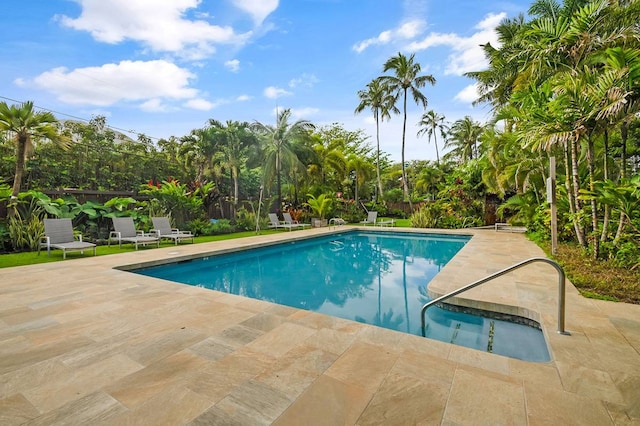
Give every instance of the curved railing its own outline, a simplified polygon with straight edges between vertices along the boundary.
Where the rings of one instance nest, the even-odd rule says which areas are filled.
[[[559,277],[558,327],[557,332],[560,334],[570,334],[564,330],[565,322],[565,275],[564,271],[560,265],[554,261],[547,258],[538,257],[525,260],[488,276],[435,299],[423,305],[421,312],[421,327],[423,337],[426,337],[426,324],[425,313],[428,308],[445,300],[499,277],[524,266],[536,262],[542,262],[550,264],[557,270]]]

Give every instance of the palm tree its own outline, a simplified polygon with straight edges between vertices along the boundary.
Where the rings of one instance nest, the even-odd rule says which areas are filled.
[[[500,48],[495,48],[489,43],[481,46],[489,63],[488,70],[468,72],[463,75],[476,80],[478,91],[480,95],[478,99],[474,101],[474,105],[486,102],[491,104],[494,110],[508,104],[513,89],[527,80],[520,77],[518,67],[519,62],[515,58],[516,54],[521,50],[519,33],[525,28],[524,16],[521,15],[514,19],[504,19],[496,28]]]
[[[356,108],[355,113],[359,113],[368,108],[372,110],[376,124],[376,140],[377,144],[376,157],[376,162],[377,182],[378,188],[375,201],[377,202],[377,196],[382,197],[383,191],[380,170],[380,149],[379,126],[379,121],[391,118],[391,111],[395,114],[400,113],[395,104],[395,98],[384,85],[380,79],[376,78],[367,84],[367,90],[362,90],[358,91],[358,95],[360,102]]]
[[[194,129],[187,135],[180,138],[180,144],[178,150],[178,158],[184,170],[195,169],[195,181],[199,182],[203,182],[210,178],[215,179],[223,173],[218,166],[216,157],[220,155],[215,146],[211,133],[204,129]]]
[[[321,135],[314,133],[311,137],[313,142],[312,149],[315,155],[308,167],[308,173],[317,186],[318,192],[324,192],[331,188],[339,188],[346,175],[346,160],[345,155],[347,148],[344,139],[324,139]]]
[[[38,112],[34,111],[34,107],[33,102],[27,101],[18,106],[14,105],[9,106],[6,102],[0,102],[0,131],[10,132],[14,134],[16,145],[16,163],[11,198],[15,199],[20,191],[23,177],[26,158],[33,149],[33,143],[34,139],[47,139],[57,143],[64,148],[68,147],[68,140],[59,134],[57,124],[58,122],[52,113],[44,111]]]
[[[444,122],[445,117],[431,110],[422,115],[422,117],[418,125],[423,127],[416,133],[418,137],[427,133],[429,144],[433,135],[436,152],[437,162],[438,166],[440,163],[437,141],[437,132],[439,131],[442,137],[445,137],[446,126]]]
[[[241,167],[245,160],[249,150],[250,146],[257,142],[255,135],[249,132],[249,123],[227,120],[226,124],[216,120],[210,119],[206,130],[211,133],[211,137],[214,141],[214,145],[222,155],[221,162],[230,170],[233,183],[233,208],[232,217],[235,217],[239,196],[239,175]]]
[[[477,142],[484,128],[477,122],[473,121],[471,117],[465,116],[464,118],[454,122],[449,130],[449,137],[445,146],[453,148],[447,155],[457,157],[462,163],[468,160],[472,160],[477,154]]]
[[[399,52],[398,55],[387,60],[383,68],[383,72],[393,71],[394,75],[384,75],[378,78],[388,87],[389,93],[394,93],[396,100],[401,94],[403,97],[403,122],[402,145],[401,157],[404,197],[409,200],[411,211],[413,208],[409,196],[409,192],[405,162],[405,144],[407,112],[407,94],[410,92],[416,104],[420,105],[425,109],[427,105],[427,98],[419,89],[425,87],[427,83],[433,85],[437,82],[432,75],[418,75],[421,71],[421,65],[415,62],[415,53],[408,57]]]
[[[348,161],[348,167],[351,172],[355,180],[354,196],[357,201],[360,195],[360,189],[370,177],[372,171],[370,162],[363,158],[354,154],[350,154]]]
[[[285,109],[277,115],[276,126],[266,125],[256,121],[252,126],[253,130],[262,137],[263,145],[262,151],[264,171],[264,182],[273,177],[276,178],[278,208],[282,207],[282,202],[281,175],[283,166],[293,167],[299,164],[299,160],[293,149],[293,145],[296,141],[309,136],[309,132],[316,128],[311,122],[304,120],[299,120],[292,124],[288,122],[291,116],[291,109]]]

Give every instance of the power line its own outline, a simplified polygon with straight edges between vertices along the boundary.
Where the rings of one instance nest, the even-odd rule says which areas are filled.
[[[160,138],[148,135],[144,133],[133,130],[123,129],[109,124],[105,124],[105,128],[106,127],[119,132],[124,133],[132,134],[137,136],[141,134],[148,138],[152,140],[158,141],[165,138]],[[55,114],[68,117],[77,120],[88,123],[92,120],[62,112],[39,106],[34,104],[35,108]],[[22,104],[26,102],[0,95],[0,99],[4,99],[12,102]]]

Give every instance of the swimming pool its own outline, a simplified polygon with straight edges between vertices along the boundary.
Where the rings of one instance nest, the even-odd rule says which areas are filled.
[[[358,231],[283,243],[273,246],[135,270],[136,273],[281,304],[413,334],[421,335],[420,307],[428,301],[427,284],[466,243],[470,237],[456,235]],[[543,333],[537,328],[460,312],[454,312],[434,307],[427,311],[427,337],[529,361],[546,361],[550,359]]]

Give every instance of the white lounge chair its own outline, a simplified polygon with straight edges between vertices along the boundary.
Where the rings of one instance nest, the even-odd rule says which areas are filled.
[[[44,237],[40,247],[46,247],[48,256],[50,256],[50,252],[51,248],[61,249],[63,253],[63,259],[66,259],[66,251],[79,251],[83,254],[84,249],[93,249],[94,257],[96,254],[96,244],[82,241],[82,235],[78,235],[78,241],[74,235],[71,219],[44,219]]]
[[[280,221],[276,213],[270,213],[268,214],[269,220],[269,228],[279,228],[284,227],[284,223]]]
[[[369,211],[368,214],[367,219],[364,220],[360,222],[361,224],[365,225],[365,226],[370,224],[374,225],[376,224],[378,212],[376,211]]]
[[[170,222],[168,217],[151,217],[154,229],[151,230],[160,238],[170,239],[174,241],[176,245],[181,241],[186,240],[191,240],[192,244],[194,241],[194,235],[189,231],[181,231],[178,229],[171,227]]]
[[[139,244],[145,245],[151,243],[155,243],[159,248],[160,238],[155,234],[146,234],[142,231],[136,231],[132,217],[121,217],[117,218],[112,218],[114,230],[110,232],[109,239],[109,246],[112,239],[116,239],[121,247],[123,241],[126,242],[130,242],[135,244],[135,249],[137,250]]]
[[[298,221],[292,219],[291,213],[287,212],[283,212],[283,216],[285,224],[291,227],[291,228],[300,227],[303,229],[307,226],[311,227],[311,224],[302,223]]]

